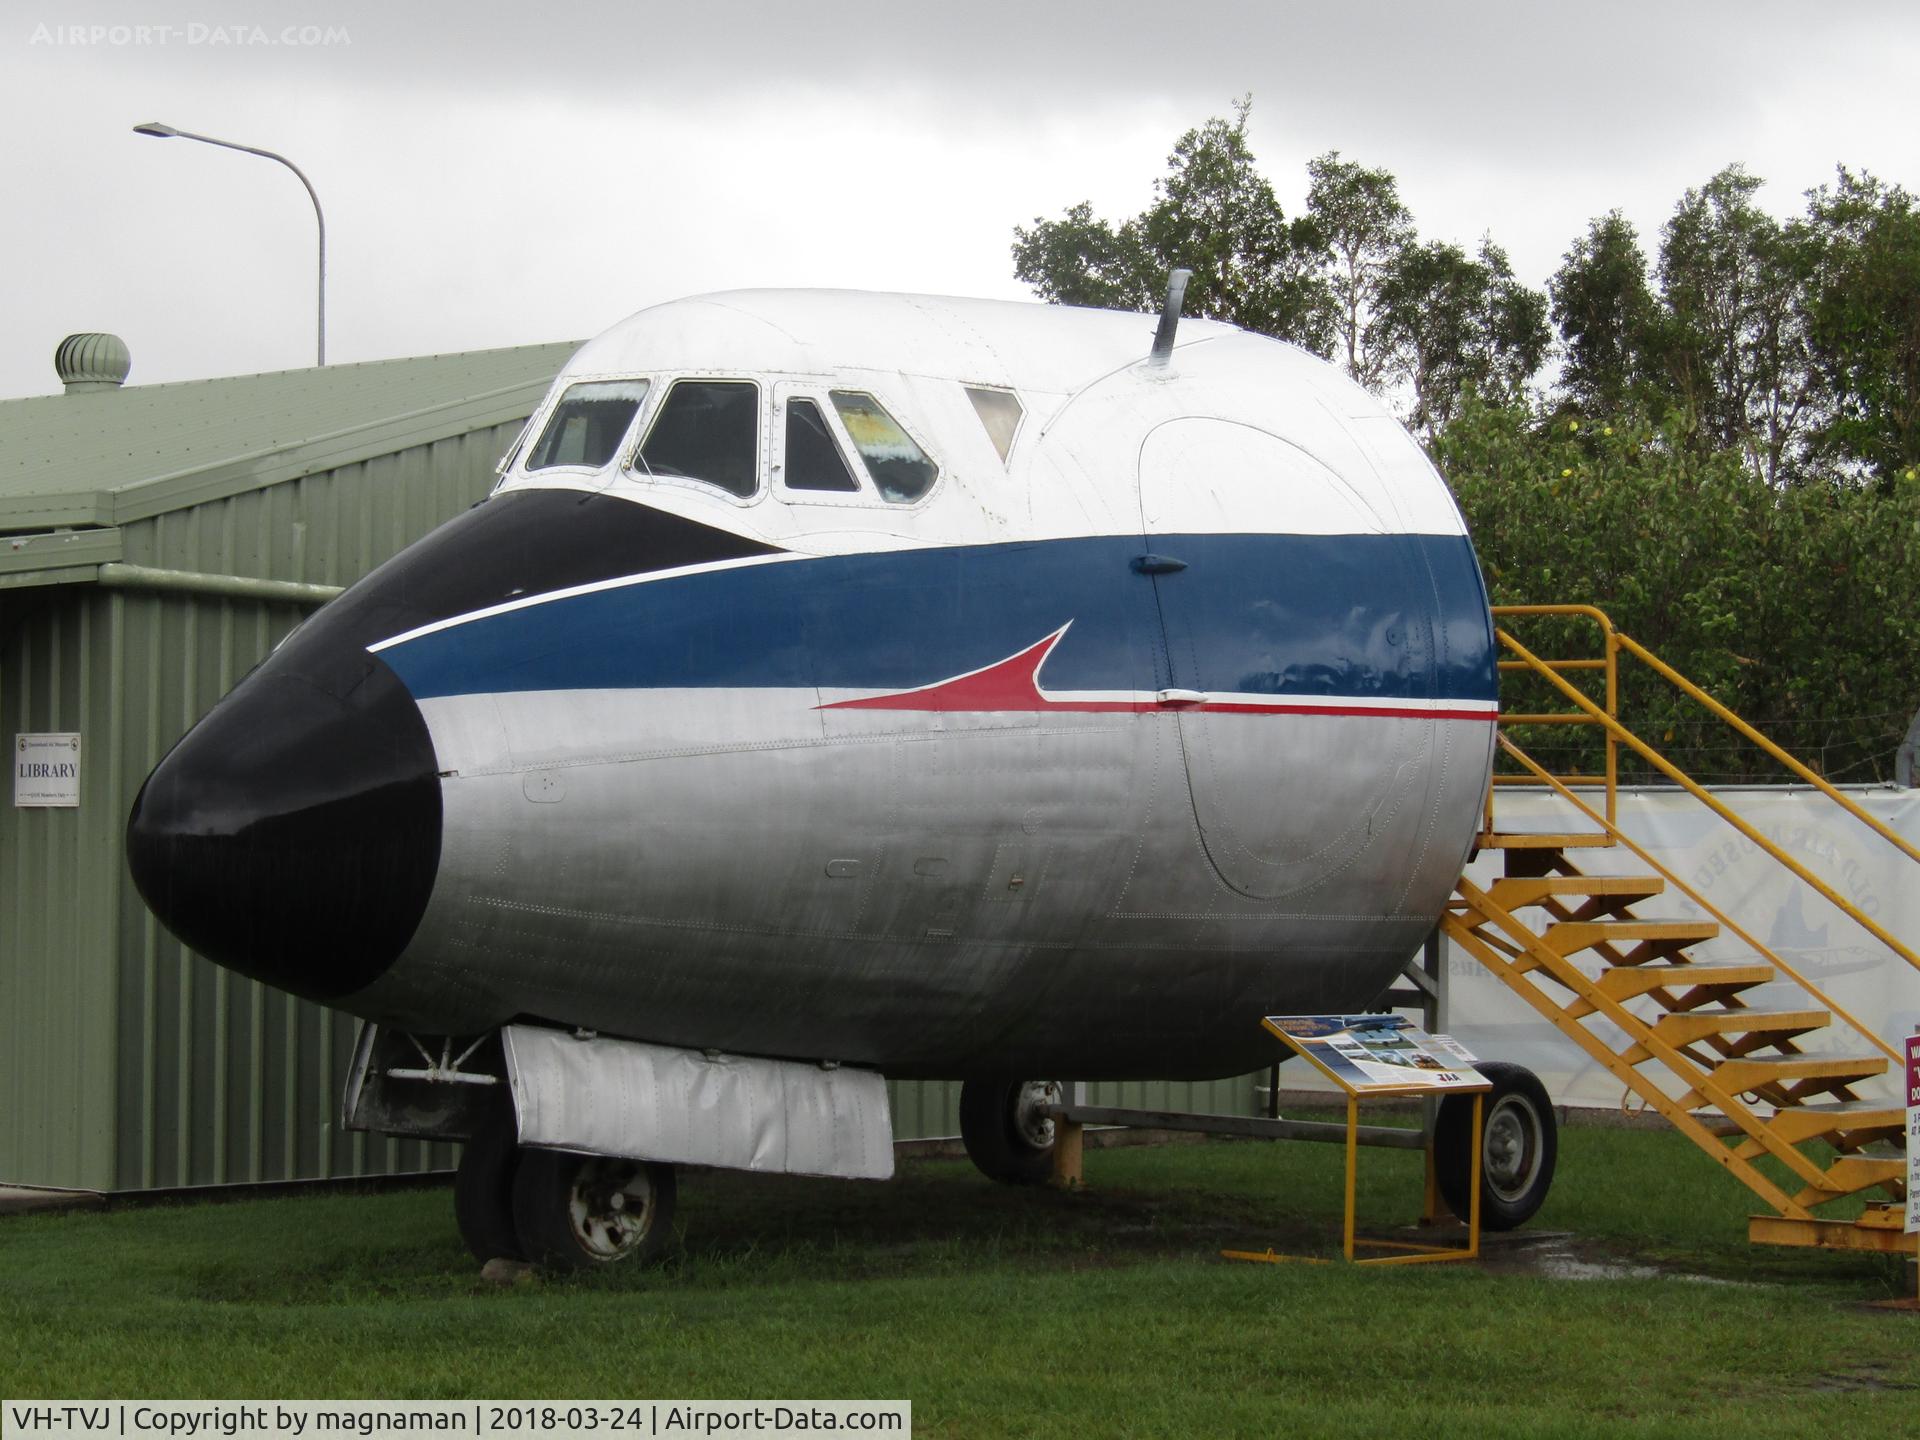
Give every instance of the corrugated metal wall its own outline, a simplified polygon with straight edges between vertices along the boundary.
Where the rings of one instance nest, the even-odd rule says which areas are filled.
[[[335,1117],[357,1022],[217,968],[186,951],[154,921],[125,875],[121,831],[140,782],[181,734],[303,618],[297,607],[102,588],[88,584],[9,592],[0,603],[0,713],[5,733],[78,730],[83,736],[82,804],[78,810],[0,810],[0,1037],[0,1092],[7,1100],[0,1136],[0,1180],[106,1191],[418,1171],[452,1165],[453,1148],[341,1132]],[[123,530],[127,561],[162,568],[344,585],[487,492],[494,463],[518,432],[516,421],[133,523]]]
[[[84,736],[80,809],[0,811],[0,1033],[7,1053],[0,1055],[0,1180],[106,1191],[399,1173],[451,1167],[454,1148],[343,1132],[335,1119],[357,1022],[217,968],[186,951],[156,923],[125,876],[121,829],[141,781],[174,741],[301,619],[291,606],[107,589],[84,583],[0,594],[0,711],[7,733],[76,730]],[[516,421],[126,525],[124,558],[137,566],[345,585],[489,490],[495,461],[517,435]],[[1252,1113],[1252,1083],[1241,1079],[1208,1085],[1098,1086],[1096,1102]],[[904,1139],[957,1134],[958,1084],[895,1083],[895,1132]]]
[[[121,846],[111,796],[111,727],[99,723],[117,689],[113,638],[86,586],[60,586],[0,596],[0,721],[9,746],[18,732],[82,732],[82,808],[20,809],[7,794],[0,816],[0,1091],[8,1098],[0,1127],[0,1179],[104,1189],[111,1183],[114,1128],[116,941],[112,894]]]
[[[336,1113],[358,1023],[348,1015],[302,1002],[203,961],[170,938],[126,883],[120,887],[121,986],[114,1186],[125,1189],[410,1172],[451,1166],[453,1148],[340,1130]],[[349,583],[488,492],[495,462],[519,432],[516,421],[141,521],[124,530],[128,562],[163,568],[328,584]],[[290,606],[131,594],[117,602],[126,612],[129,687],[120,711],[125,762],[119,811],[124,816],[142,779],[177,737],[271,649],[306,613]]]

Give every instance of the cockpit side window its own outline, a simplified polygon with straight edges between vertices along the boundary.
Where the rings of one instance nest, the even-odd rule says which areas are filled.
[[[883,499],[893,503],[912,503],[923,497],[936,481],[939,468],[870,393],[835,390],[829,394],[849,437],[859,452]]]
[[[687,478],[707,483],[738,497],[751,497],[758,489],[758,386],[746,381],[679,380],[672,385],[640,450],[634,467],[650,475]]]
[[[786,403],[784,483],[788,489],[836,492],[858,492],[860,487],[831,433],[817,401],[793,396]]]
[[[585,381],[568,387],[555,407],[526,463],[528,472],[562,466],[579,466],[598,469],[612,459],[648,390],[647,380]]]
[[[1018,398],[1010,391],[967,385],[965,392],[1002,461],[1006,463],[1023,415],[1023,408]]]
[[[516,436],[511,445],[496,464],[494,472],[497,476],[504,477],[519,458],[527,443],[532,425],[532,417],[529,417]]]

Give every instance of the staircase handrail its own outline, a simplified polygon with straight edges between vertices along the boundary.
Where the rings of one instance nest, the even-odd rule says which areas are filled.
[[[1495,629],[1500,644],[1521,659],[1607,730],[1609,737],[1631,748],[1650,764],[1693,795],[1916,970],[1920,970],[1920,956],[1852,904],[1707,790],[1565,679],[1505,630]],[[1610,832],[1615,829],[1611,817],[1598,817]],[[1827,794],[1845,800],[1829,786],[1822,786]],[[1614,787],[1608,783],[1609,811]],[[1901,848],[1911,854],[1911,849],[1902,842]]]
[[[1496,664],[1499,671],[1535,669],[1544,664],[1550,672],[1592,670],[1605,671],[1605,714],[1618,716],[1618,634],[1609,616],[1598,607],[1580,603],[1492,606],[1493,616],[1580,616],[1594,621],[1601,630],[1603,657],[1545,661],[1501,660]],[[1604,785],[1606,818],[1610,822],[1617,820],[1618,743],[1610,732],[1605,739]],[[1562,713],[1501,715],[1500,725],[1541,724],[1569,724],[1590,725],[1597,723],[1588,715]],[[1496,628],[1496,637],[1506,633]],[[1507,777],[1496,777],[1496,785]]]
[[[1904,837],[1639,642],[1617,628],[1603,610],[1595,606],[1575,604],[1494,606],[1493,616],[1582,616],[1593,620],[1602,632],[1604,657],[1567,660],[1543,660],[1528,653],[1518,660],[1498,662],[1501,670],[1532,670],[1546,675],[1569,694],[1577,694],[1558,680],[1559,671],[1604,670],[1607,676],[1604,715],[1566,713],[1502,715],[1503,725],[1557,724],[1599,725],[1607,716],[1618,722],[1618,656],[1622,651],[1642,663],[1807,784],[1816,789],[1919,864],[1920,846]],[[1606,813],[1609,821],[1617,820],[1617,737],[1609,730],[1607,737],[1605,784],[1607,791]],[[1503,645],[1519,656],[1522,652],[1507,631],[1495,629]]]
[[[1623,633],[1615,631],[1614,637],[1616,644],[1647,665],[1766,753],[1888,840],[1914,860],[1920,863],[1920,849],[1856,803],[1826,780],[1662,660],[1651,651]]]

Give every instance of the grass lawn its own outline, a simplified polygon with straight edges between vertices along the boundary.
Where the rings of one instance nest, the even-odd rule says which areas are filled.
[[[1338,1242],[1340,1148],[1236,1142],[1088,1151],[1086,1194],[1004,1190],[957,1161],[909,1161],[889,1186],[696,1172],[681,1177],[678,1252],[662,1268],[492,1287],[458,1245],[445,1189],[201,1203],[0,1219],[0,1397],[392,1397],[911,1398],[918,1436],[1687,1436],[1911,1435],[1920,1384],[1920,1316],[1866,1309],[1908,1282],[1889,1258],[1750,1249],[1744,1241],[1745,1192],[1671,1133],[1565,1130],[1555,1195],[1529,1230],[1573,1231],[1581,1258],[1658,1264],[1663,1274],[1572,1280],[1540,1275],[1506,1245],[1489,1264],[1366,1269],[1235,1264],[1216,1258],[1222,1246],[1327,1251]],[[1418,1212],[1419,1156],[1363,1151],[1361,1224],[1385,1232]]]

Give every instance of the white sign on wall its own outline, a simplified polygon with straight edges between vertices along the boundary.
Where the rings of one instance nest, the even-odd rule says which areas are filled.
[[[17,734],[14,753],[14,805],[23,808],[74,808],[80,804],[81,736],[77,733],[41,733],[37,734]]]

